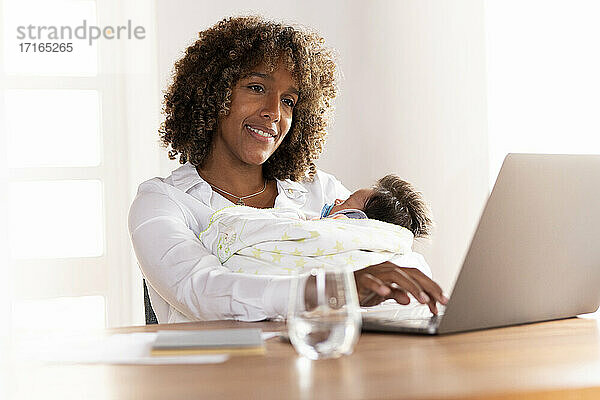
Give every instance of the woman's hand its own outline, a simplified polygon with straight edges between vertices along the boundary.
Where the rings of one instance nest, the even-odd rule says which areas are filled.
[[[437,310],[436,301],[444,305],[448,303],[448,299],[444,296],[441,287],[419,270],[415,268],[404,268],[390,262],[383,262],[354,272],[355,279],[359,297],[360,306],[373,306],[378,304],[387,299],[395,299],[398,303],[406,305],[410,303],[410,299],[406,293],[412,294],[420,303],[427,304],[434,315],[437,315]]]

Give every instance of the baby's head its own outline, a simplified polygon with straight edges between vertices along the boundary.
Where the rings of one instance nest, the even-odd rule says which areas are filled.
[[[420,192],[416,191],[411,184],[394,175],[388,175],[378,180],[374,187],[360,189],[351,194],[346,200],[337,199],[329,212],[329,216],[346,209],[356,209],[361,210],[370,218],[402,226],[412,231],[415,237],[425,237],[431,233],[432,221],[429,209],[424,201]]]

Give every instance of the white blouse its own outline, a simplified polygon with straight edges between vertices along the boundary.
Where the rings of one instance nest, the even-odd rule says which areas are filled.
[[[286,315],[290,281],[293,277],[233,273],[219,262],[201,243],[198,236],[205,229],[212,214],[217,210],[232,205],[230,201],[213,190],[198,174],[194,166],[188,162],[176,170],[167,178],[153,178],[140,185],[129,214],[129,231],[138,262],[146,280],[153,308],[160,323],[185,322],[195,320],[235,319],[245,321],[256,321]],[[278,194],[275,201],[275,207],[293,207],[299,209],[309,218],[318,218],[324,204],[349,197],[350,192],[334,177],[319,170],[311,182],[295,182],[288,180],[277,180]],[[430,270],[422,256],[416,253],[410,253],[393,261],[399,265],[419,268],[430,276]]]

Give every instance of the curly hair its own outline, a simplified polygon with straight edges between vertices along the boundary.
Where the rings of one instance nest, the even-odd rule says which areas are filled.
[[[402,226],[412,231],[415,237],[425,237],[430,234],[433,223],[431,217],[429,208],[424,201],[421,193],[415,190],[411,184],[399,178],[398,176],[389,174],[377,181],[373,188],[373,193],[367,200],[363,210],[368,217],[374,219]]]
[[[290,26],[265,20],[257,16],[225,18],[212,27],[199,33],[199,39],[185,50],[185,54],[175,65],[171,84],[165,92],[163,111],[166,117],[159,130],[160,138],[164,147],[170,147],[168,154],[170,159],[176,159],[178,154],[181,165],[188,161],[197,166],[202,166],[210,153],[213,139],[218,128],[220,119],[228,115],[230,110],[232,89],[240,79],[262,63],[272,72],[281,61],[299,86],[300,97],[294,109],[290,130],[279,147],[263,165],[263,173],[266,179],[312,180],[316,170],[314,162],[321,154],[333,109],[332,101],[337,93],[338,71],[332,50],[327,47],[322,37],[303,28]]]

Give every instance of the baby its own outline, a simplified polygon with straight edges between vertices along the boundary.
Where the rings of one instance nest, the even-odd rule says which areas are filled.
[[[343,201],[339,199],[323,207],[320,219],[310,220],[301,212],[294,208],[257,209],[245,206],[231,206],[217,211],[212,215],[208,226],[199,236],[202,244],[214,254],[224,266],[234,272],[276,275],[285,275],[308,272],[313,268],[329,265],[345,265],[355,270],[387,261],[391,262],[412,252],[413,238],[428,236],[432,223],[428,209],[420,194],[408,183],[393,175],[389,175],[379,180],[372,188],[359,189]]]
[[[368,218],[399,225],[408,229],[417,237],[425,237],[431,233],[432,222],[429,209],[424,201],[420,192],[416,191],[412,185],[396,176],[390,174],[378,180],[373,187],[360,189],[351,194],[346,200],[337,199],[333,204],[325,204],[321,212],[321,218]]]

